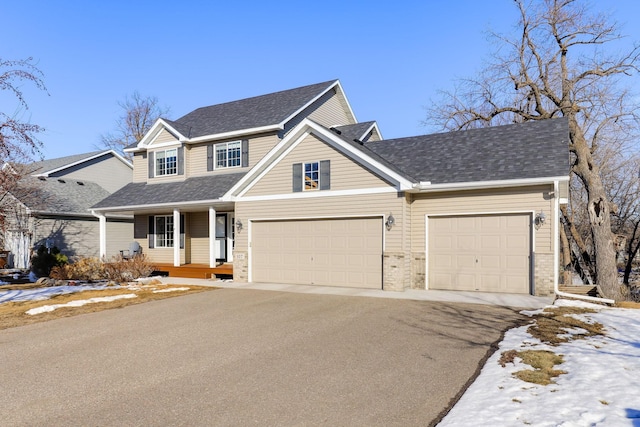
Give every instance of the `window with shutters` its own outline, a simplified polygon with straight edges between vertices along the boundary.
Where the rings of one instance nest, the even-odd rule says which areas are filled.
[[[178,173],[177,160],[177,149],[173,148],[168,150],[155,152],[155,176],[175,175]]]
[[[221,143],[215,145],[215,169],[239,167],[242,165],[242,160],[241,141],[234,141],[232,142]]]
[[[324,160],[322,161],[318,161],[293,164],[293,192],[324,190],[328,190],[331,188],[330,183],[330,160]]]
[[[173,235],[174,231],[174,221],[172,215],[165,216],[155,216],[154,219],[155,228],[154,232],[155,238],[155,247],[160,248],[166,248],[173,247],[174,243],[174,239]]]

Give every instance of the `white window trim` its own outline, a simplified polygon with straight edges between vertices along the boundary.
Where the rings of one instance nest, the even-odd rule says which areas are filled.
[[[319,191],[321,187],[320,160],[315,160],[313,161],[308,161],[302,162],[302,192],[312,192]],[[306,164],[317,164],[317,171],[318,175],[317,186],[316,188],[311,188],[307,189],[306,186],[305,175],[306,177]]]
[[[178,148],[167,148],[169,149],[154,151],[153,156],[154,154],[154,177],[174,176],[178,174]],[[158,165],[158,156],[157,158],[158,153],[165,153],[165,171],[166,169],[166,160],[168,151],[175,151],[175,173],[169,173],[159,174]]]
[[[234,141],[230,141],[219,143],[213,144],[213,170],[222,170],[229,169],[238,168],[242,167],[242,155],[243,157],[242,148],[242,140],[236,140]],[[239,144],[239,164],[234,166],[228,166],[229,162],[229,155],[228,157],[229,152],[228,145],[235,143]],[[227,166],[218,166],[218,148],[224,146],[227,154],[226,160]]]
[[[174,240],[171,246],[166,244],[169,236],[173,240],[173,229],[171,232],[167,232],[167,219],[170,218],[172,223],[173,228],[175,229],[175,224],[173,224],[173,215],[154,215],[154,248],[172,248],[176,245]],[[162,247],[158,243],[158,237],[157,222],[157,218],[161,218],[165,218],[165,230],[163,230],[165,243]]]

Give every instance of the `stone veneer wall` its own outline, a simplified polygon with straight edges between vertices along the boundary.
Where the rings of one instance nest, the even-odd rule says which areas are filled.
[[[426,257],[424,252],[411,252],[411,268],[410,285],[411,289],[425,289],[426,283],[425,273],[425,269]]]
[[[404,270],[405,254],[402,252],[384,252],[383,257],[383,290],[388,291],[403,291],[405,287],[404,282]]]
[[[248,256],[247,252],[243,251],[234,251],[233,256],[233,280],[236,282],[244,283],[248,282]]]
[[[553,281],[554,275],[554,265],[553,254],[539,254],[535,254],[534,279],[534,295],[539,296],[544,296],[553,295],[554,291]]]

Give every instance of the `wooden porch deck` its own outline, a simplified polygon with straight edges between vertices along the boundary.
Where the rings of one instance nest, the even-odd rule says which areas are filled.
[[[233,273],[233,264],[229,263],[226,263],[211,269],[208,264],[186,264],[176,267],[172,264],[155,264],[156,266],[155,274],[163,274],[172,277],[182,277],[189,278],[206,279],[218,277],[232,277]]]

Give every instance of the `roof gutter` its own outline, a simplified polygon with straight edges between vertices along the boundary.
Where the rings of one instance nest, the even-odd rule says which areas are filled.
[[[413,187],[407,192],[414,193],[419,193],[438,192],[454,190],[463,190],[480,189],[495,188],[516,187],[555,183],[569,180],[569,176],[561,176],[559,177],[553,177],[531,178],[507,180],[500,180],[453,183],[433,184],[429,181],[423,181],[413,184]]]
[[[131,205],[127,206],[120,206],[100,208],[92,208],[91,211],[99,214],[104,212],[117,211],[146,210],[161,208],[172,207],[170,208],[180,207],[204,205],[208,206],[217,203],[225,203],[229,201],[219,198],[218,199],[176,202],[170,202],[158,204]]]

